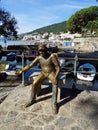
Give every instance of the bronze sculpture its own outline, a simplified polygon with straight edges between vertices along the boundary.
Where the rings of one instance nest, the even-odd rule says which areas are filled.
[[[31,105],[35,102],[37,90],[37,88],[42,82],[43,81],[48,78],[52,83],[52,109],[54,114],[57,114],[57,100],[58,84],[58,77],[60,70],[60,68],[58,60],[56,55],[54,54],[52,54],[48,53],[46,45],[41,44],[41,45],[38,46],[38,50],[40,55],[35,58],[32,62],[32,63],[24,67],[23,69],[16,72],[17,74],[21,74],[29,69],[35,65],[39,62],[41,67],[42,71],[34,80],[32,84],[31,96],[30,101],[31,102],[29,102],[24,106],[27,107]]]

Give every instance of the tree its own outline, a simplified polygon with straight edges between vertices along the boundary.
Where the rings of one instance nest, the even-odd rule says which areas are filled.
[[[89,21],[87,25],[86,26],[87,30],[91,32],[92,33],[94,32],[92,31],[97,31],[98,29],[98,20],[93,20],[95,21]]]
[[[98,20],[98,6],[90,6],[92,7],[81,9],[81,10],[76,12],[75,14],[70,17],[66,24],[66,26],[67,30],[71,32],[71,33],[75,33],[76,32],[81,33],[82,32],[82,28],[83,28],[87,25],[89,21]]]
[[[10,13],[4,9],[0,8],[0,36],[4,36],[6,38],[10,36],[15,36],[13,37],[17,38],[17,31],[18,27],[17,26],[17,22],[14,16],[13,18]]]

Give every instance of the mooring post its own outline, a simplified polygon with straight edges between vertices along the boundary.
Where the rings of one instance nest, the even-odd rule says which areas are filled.
[[[76,71],[78,58],[77,54],[76,53],[74,60],[74,74],[76,77]]]

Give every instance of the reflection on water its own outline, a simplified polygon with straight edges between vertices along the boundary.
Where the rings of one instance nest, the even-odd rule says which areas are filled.
[[[88,81],[79,80],[72,74],[70,74],[66,76],[66,84],[62,86],[64,87],[62,88],[73,88],[74,87],[79,90],[87,90],[94,91],[98,91],[98,79],[94,78],[96,79],[92,82]]]
[[[83,90],[89,90],[94,91],[98,91],[98,80],[95,79],[93,82],[86,81],[85,83],[85,81],[79,82],[81,81],[76,81],[76,88]]]
[[[77,85],[84,86],[92,87],[93,86],[93,82],[86,81],[80,80],[77,79],[76,82]]]

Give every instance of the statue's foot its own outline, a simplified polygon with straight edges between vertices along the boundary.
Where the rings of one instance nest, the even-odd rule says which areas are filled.
[[[30,106],[35,103],[35,99],[34,101],[28,102],[24,105],[25,108]]]

